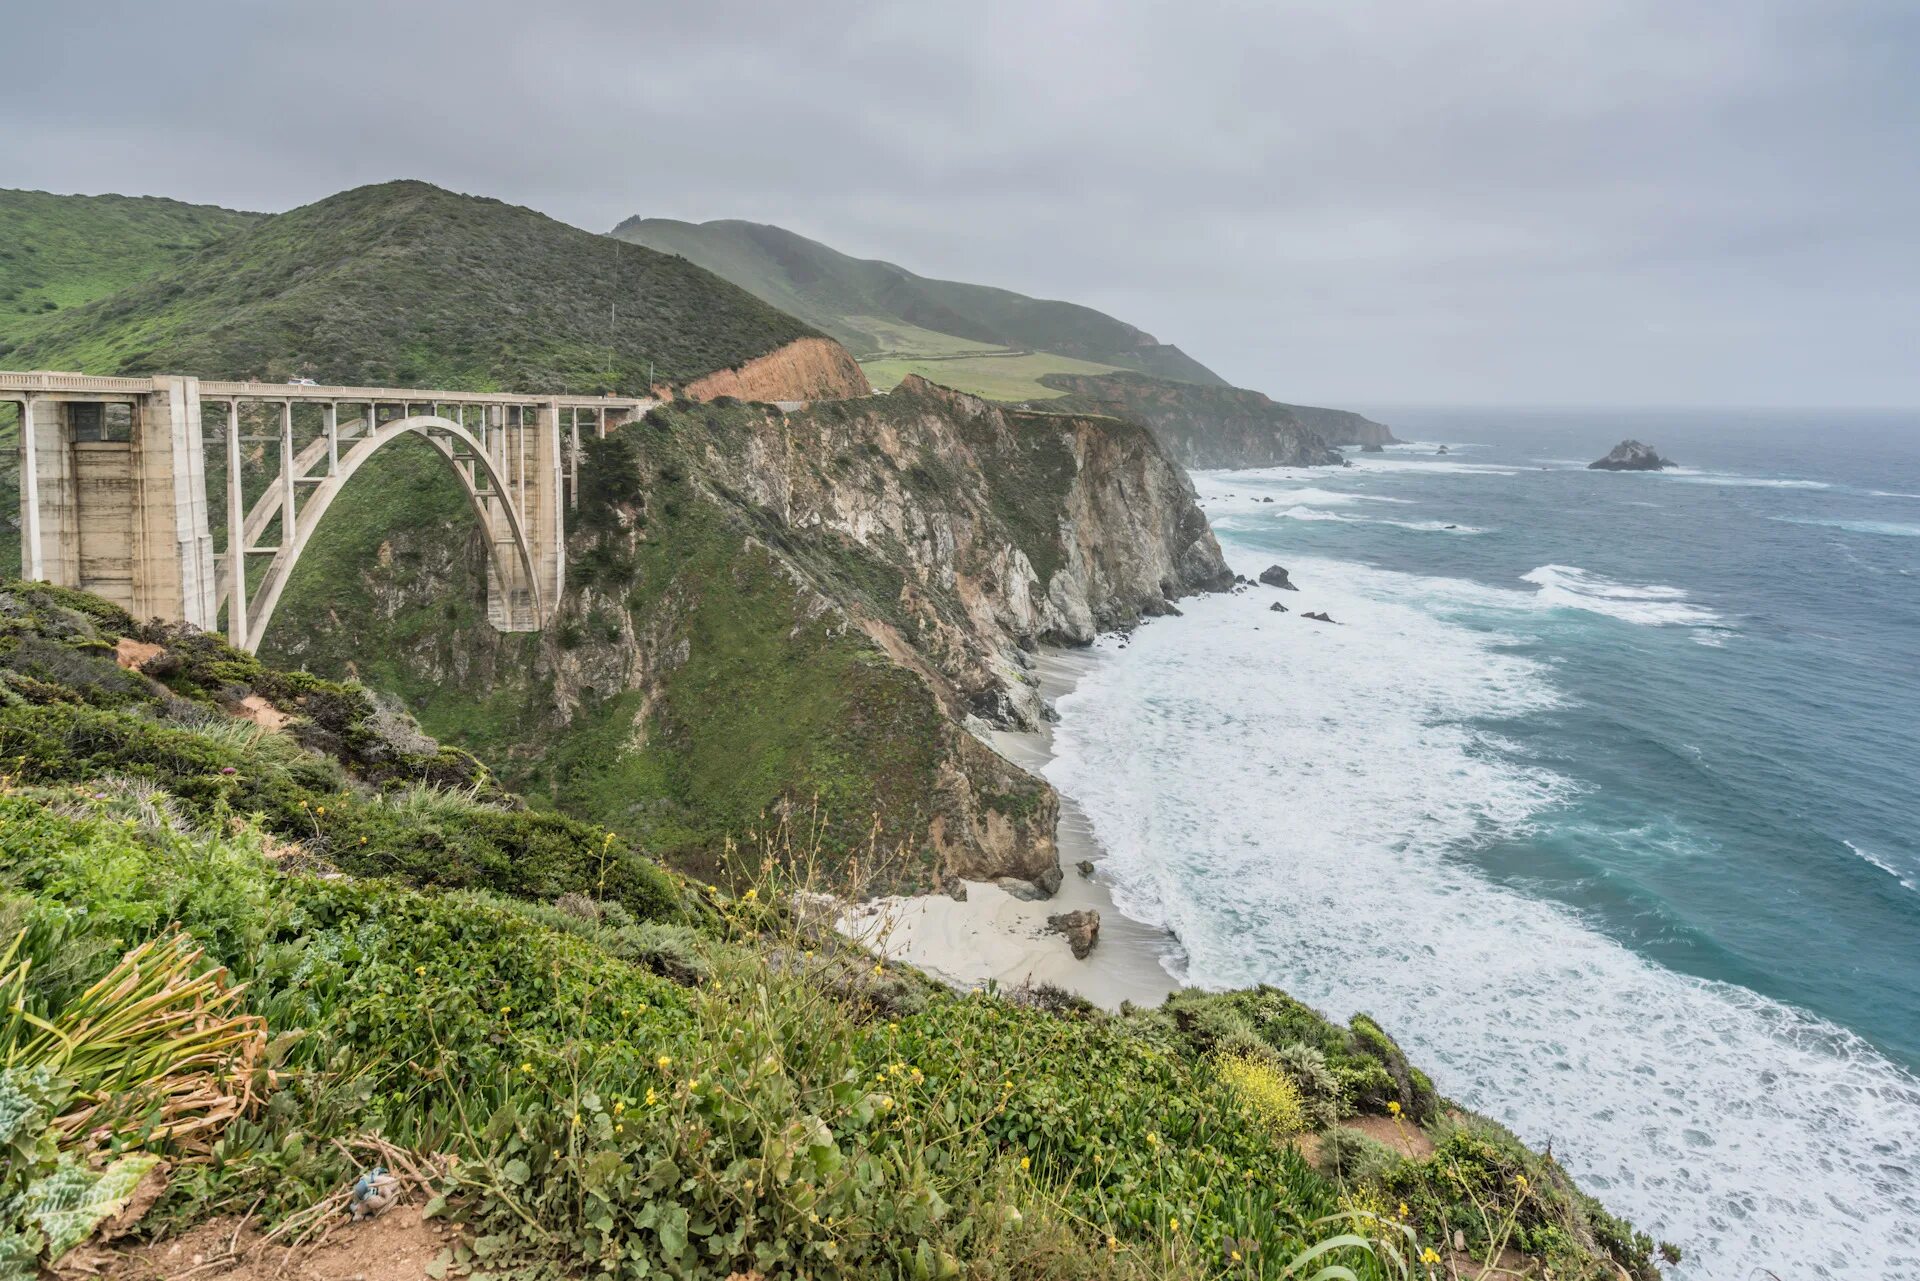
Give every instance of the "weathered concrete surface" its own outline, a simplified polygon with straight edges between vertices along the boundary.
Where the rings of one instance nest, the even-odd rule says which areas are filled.
[[[583,433],[602,435],[653,405],[648,399],[199,381],[193,377],[111,378],[75,374],[0,372],[0,399],[21,406],[22,575],[94,592],[135,613],[217,629],[224,609],[228,636],[241,649],[255,647],[301,554],[340,488],[373,453],[406,433],[427,438],[460,478],[490,544],[489,620],[503,630],[538,630],[565,591],[565,512],[574,498]],[[216,563],[204,462],[203,401],[225,407],[228,545]],[[245,460],[255,451],[278,471],[250,507],[244,502]],[[310,440],[296,439],[295,405],[320,407],[320,425]],[[263,575],[249,575],[250,557],[270,557]]]

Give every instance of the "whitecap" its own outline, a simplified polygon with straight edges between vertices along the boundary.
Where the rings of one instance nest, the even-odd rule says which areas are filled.
[[[1499,608],[1527,618],[1533,593],[1296,555],[1288,560],[1304,608],[1324,609],[1346,626],[1281,624],[1241,597],[1208,597],[1136,634],[1124,654],[1105,648],[1078,689],[1063,699],[1050,779],[1084,805],[1103,844],[1121,910],[1174,928],[1187,947],[1191,981],[1215,989],[1270,981],[1340,1018],[1363,1009],[1378,1017],[1450,1095],[1545,1145],[1613,1210],[1688,1250],[1687,1277],[1744,1281],[1759,1266],[1783,1276],[1906,1277],[1920,1271],[1920,1186],[1886,1154],[1920,1151],[1920,1083],[1848,1032],[1735,986],[1688,978],[1650,963],[1561,908],[1480,877],[1459,853],[1528,830],[1574,794],[1574,785],[1475,728],[1488,719],[1521,718],[1558,704],[1550,666],[1513,652],[1506,637],[1447,621],[1450,610]],[[1251,573],[1269,554],[1227,539],[1230,562]]]
[[[1896,879],[1906,889],[1920,891],[1920,886],[1914,879],[1865,849],[1848,840],[1841,841],[1857,856]]]
[[[1829,482],[1805,479],[1759,477],[1728,473],[1697,472],[1687,469],[1669,469],[1658,474],[1680,482],[1732,487],[1799,489],[1823,490],[1833,488]]]
[[[1899,537],[1920,537],[1920,524],[1865,520],[1784,517],[1771,517],[1785,523],[1832,528],[1848,532]]]
[[[1721,618],[1714,611],[1688,602],[1688,594],[1681,588],[1657,584],[1643,585],[1626,584],[1574,566],[1551,564],[1537,567],[1520,578],[1539,587],[1535,600],[1539,607],[1549,609],[1579,609],[1642,626],[1697,626],[1718,624]]]

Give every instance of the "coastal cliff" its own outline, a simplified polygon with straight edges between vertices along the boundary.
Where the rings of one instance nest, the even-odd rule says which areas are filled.
[[[485,754],[518,786],[634,835],[685,867],[713,868],[726,841],[773,814],[815,806],[837,844],[852,849],[877,832],[900,863],[876,878],[917,887],[1004,876],[1057,885],[1052,788],[992,752],[975,732],[989,725],[1034,727],[1043,714],[1029,655],[1040,642],[1078,643],[1170,610],[1178,597],[1232,580],[1186,479],[1143,429],[1107,418],[1011,410],[914,379],[884,397],[820,402],[786,415],[764,403],[674,401],[592,447],[570,544],[570,586],[552,626],[537,636],[499,634],[484,625],[483,548],[430,516],[381,533],[371,519],[340,520],[318,559],[353,575],[327,593],[294,591],[266,647],[278,657],[403,691],[428,727]]]
[[[1393,443],[1393,436],[1385,426],[1348,411],[1281,404],[1259,392],[1240,388],[1186,384],[1125,373],[1098,375],[1052,373],[1041,376],[1041,384],[1066,394],[1048,403],[1057,407],[1123,417],[1149,427],[1176,462],[1195,468],[1338,465],[1343,459],[1334,446]]]

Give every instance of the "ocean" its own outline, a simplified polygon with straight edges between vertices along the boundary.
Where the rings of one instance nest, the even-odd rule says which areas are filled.
[[[1178,934],[1180,978],[1210,988],[1272,983],[1338,1017],[1371,1012],[1454,1098],[1545,1146],[1604,1204],[1686,1251],[1679,1278],[1920,1278],[1920,414],[1404,411],[1378,415],[1410,442],[1341,467],[1198,473],[1194,481],[1232,568],[1250,578],[1279,562],[1299,587],[1191,599],[1182,614],[1102,642],[1090,673],[1063,699],[1050,780],[1084,806],[1107,853],[1102,869],[1123,912]],[[1584,465],[1628,435],[1651,442],[1682,467],[1659,474],[1591,473]]]

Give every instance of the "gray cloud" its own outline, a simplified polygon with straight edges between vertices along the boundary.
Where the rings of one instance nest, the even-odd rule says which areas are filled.
[[[1920,177],[1911,150],[1920,115],[1920,13],[1903,0],[1753,0],[1741,5],[1676,5],[1667,0],[1237,3],[741,3],[339,3],[309,6],[206,0],[80,6],[15,0],[0,23],[16,56],[0,86],[0,183],[49,189],[148,193],[281,210],[359,183],[409,175],[530,205],[596,231],[631,213],[766,220],[921,271],[1091,303],[1177,342],[1233,379],[1288,398],[1337,402],[1920,403]]]

